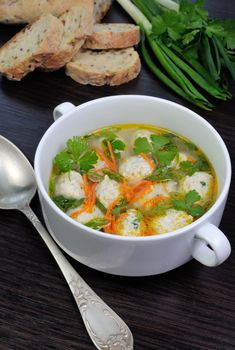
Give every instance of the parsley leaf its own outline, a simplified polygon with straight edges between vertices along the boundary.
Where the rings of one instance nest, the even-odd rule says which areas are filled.
[[[84,171],[86,172],[94,167],[98,159],[98,157],[95,152],[91,148],[85,137],[75,136],[67,141],[66,145],[67,147],[66,149],[56,155],[54,159],[54,163],[58,172],[67,172],[73,169]]]
[[[145,153],[147,154],[152,152],[152,148],[146,137],[139,137],[135,139],[134,146],[133,150],[135,154]]]
[[[195,205],[195,201],[196,203],[201,197],[198,193],[197,191],[193,190],[187,193],[183,199],[173,199],[172,201],[173,207],[177,210],[182,211],[180,210],[185,211],[189,214],[195,217],[198,217],[204,214],[205,213],[205,209],[200,205]]]
[[[202,206],[198,205],[196,206],[194,206],[188,209],[188,213],[193,216],[195,217],[199,217],[203,215],[205,213],[205,209]]]
[[[102,218],[97,218],[92,220],[91,220],[85,224],[87,226],[91,228],[96,230],[100,230],[106,225],[109,223],[109,220]]]
[[[72,168],[73,161],[68,153],[66,153],[63,151],[56,155],[56,157],[54,159],[54,163],[56,167],[59,171],[60,172],[67,172],[71,170]]]
[[[98,159],[97,155],[95,151],[88,151],[79,159],[80,169],[81,170],[85,172],[86,172],[93,168],[96,163]]]
[[[75,163],[77,163],[79,159],[80,156],[89,151],[89,145],[86,139],[82,137],[76,136],[71,139],[68,140],[66,144],[67,146],[67,153],[71,154],[71,157]]]
[[[163,149],[156,152],[157,158],[160,163],[164,165],[170,165],[170,164],[176,156],[178,153],[178,149],[176,145],[170,144]]]
[[[116,137],[118,136],[114,136],[117,138],[113,139],[108,139],[108,138],[103,140],[103,144],[106,149],[105,151],[106,155],[110,158],[110,153],[108,147],[108,141],[110,142],[113,152],[115,158],[120,158],[120,155],[123,150],[125,150],[126,146],[124,142],[121,140]]]
[[[103,130],[102,130],[97,133],[98,136],[103,138],[109,141],[115,140],[117,137],[116,132],[120,129],[118,128],[107,128]]]
[[[194,163],[188,161],[184,161],[179,164],[180,168],[186,175],[191,176],[196,172],[199,171],[209,171],[209,165],[205,157],[201,156],[200,156],[196,162]]]
[[[170,139],[168,137],[160,135],[151,135],[151,138],[153,149],[156,151],[162,148],[168,144],[170,143]]]
[[[111,145],[115,158],[119,158],[120,156],[121,151],[125,150],[126,146],[124,142],[119,139],[114,139],[116,140],[111,141]]]
[[[186,208],[190,208],[193,204],[199,200],[200,200],[201,196],[199,195],[197,191],[193,190],[191,191],[190,191],[186,194],[185,198],[185,202]]]
[[[78,207],[82,205],[84,202],[84,198],[80,199],[66,198],[64,196],[60,195],[61,196],[56,196],[52,198],[52,199],[57,206],[63,211],[65,212],[69,210],[69,209],[73,209]]]

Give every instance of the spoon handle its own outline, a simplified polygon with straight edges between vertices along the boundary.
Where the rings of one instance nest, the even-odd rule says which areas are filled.
[[[28,205],[20,209],[32,223],[37,230],[52,254],[60,268],[68,284],[76,302],[89,335],[97,349],[104,350],[133,350],[133,338],[131,332],[128,327],[120,317],[95,294],[95,293],[80,276],[71,265],[62,253],[31,208]]]

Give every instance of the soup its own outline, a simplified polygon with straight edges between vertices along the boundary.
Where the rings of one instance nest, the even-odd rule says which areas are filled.
[[[167,130],[147,125],[117,125],[110,127],[105,127],[83,136],[75,136],[67,141],[64,149],[54,157],[49,186],[49,192],[50,196],[57,206],[73,219],[91,228],[112,234],[127,236],[144,236],[162,234],[181,228],[193,222],[205,213],[214,203],[217,192],[217,185],[214,170],[206,157],[199,148],[188,140]]]

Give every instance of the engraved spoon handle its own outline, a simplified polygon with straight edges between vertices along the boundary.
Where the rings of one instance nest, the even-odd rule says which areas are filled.
[[[76,302],[89,335],[97,349],[104,350],[133,350],[133,338],[131,332],[128,327],[120,317],[108,306],[103,302],[78,274],[65,257],[55,243],[42,224],[32,210],[29,205],[28,205],[20,209],[32,223],[46,244],[60,268],[68,284]]]

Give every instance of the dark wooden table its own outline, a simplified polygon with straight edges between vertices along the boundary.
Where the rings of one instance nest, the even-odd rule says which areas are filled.
[[[175,350],[235,350],[235,256],[233,252],[229,259],[218,268],[208,268],[193,261],[169,273],[145,278],[127,278],[108,275],[91,269],[68,257],[72,264],[93,289],[125,320],[133,332],[136,350],[168,349]],[[0,350],[86,350],[94,348],[87,334],[74,301],[60,271],[46,247],[32,226],[21,213],[14,211],[0,211]],[[144,65],[139,78],[128,84],[118,87],[102,87],[80,86],[65,76],[63,70],[48,74],[37,72],[28,76],[20,83],[7,81],[3,77],[0,82],[0,133],[16,144],[33,163],[36,148],[43,134],[52,123],[52,111],[55,106],[64,101],[70,101],[77,105],[92,99],[108,95],[125,94],[143,94],[157,96],[178,102],[198,112],[212,124],[222,136],[228,147],[233,161],[235,157],[235,98],[227,102],[218,102],[213,112],[207,113],[187,104],[152,77]],[[227,235],[234,248],[235,242],[235,185],[233,181],[224,215],[220,227]],[[235,18],[235,0],[207,0],[206,5],[213,17],[228,18]],[[106,19],[114,21],[130,21],[118,5],[114,4],[113,9]],[[19,28],[0,25],[0,40],[2,44],[16,32]],[[32,202],[33,210],[42,218],[37,195]],[[231,83],[231,90],[235,96],[235,85]]]

